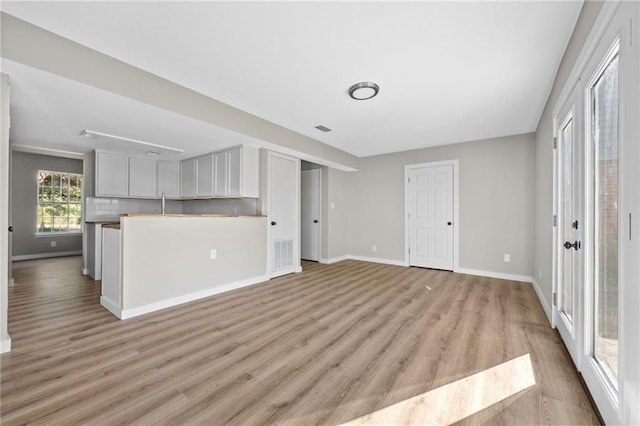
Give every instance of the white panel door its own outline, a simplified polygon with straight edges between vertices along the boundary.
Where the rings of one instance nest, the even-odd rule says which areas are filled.
[[[320,168],[312,170],[305,170],[301,172],[301,258],[306,260],[319,261],[320,215],[320,202],[321,172]]]
[[[409,265],[448,270],[453,270],[453,165],[448,165],[422,167],[409,170],[408,194],[409,198]]]
[[[271,277],[279,276],[284,274],[296,272],[299,266],[299,228],[300,161],[292,157],[270,152],[269,156],[268,183],[268,208],[269,236],[269,257]]]
[[[582,164],[584,163],[584,151],[581,143],[580,128],[576,123],[580,116],[579,88],[576,87],[566,103],[560,110],[555,119],[558,124],[556,132],[557,154],[556,162],[557,196],[556,204],[558,208],[557,231],[557,269],[555,302],[553,307],[556,326],[576,366],[580,366],[579,342],[581,334],[581,306],[579,302],[582,292],[581,284],[583,280],[582,271],[584,259],[584,252],[582,248],[584,221]]]

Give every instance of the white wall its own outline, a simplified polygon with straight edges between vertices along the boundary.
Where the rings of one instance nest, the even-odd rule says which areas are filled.
[[[140,217],[123,217],[121,223],[123,309],[129,311],[148,305],[257,278],[264,279],[267,271],[267,226],[265,217],[191,217],[144,216]],[[210,260],[210,249],[217,249],[216,260]]]
[[[350,255],[372,257],[395,261],[404,261],[405,248],[404,223],[404,165],[455,159],[459,159],[459,198],[460,268],[529,277],[532,271],[533,243],[535,144],[534,134],[526,134],[369,157],[360,159],[358,171],[349,173],[351,183],[337,182],[336,187],[344,187],[349,197],[348,212],[348,251]],[[506,253],[511,254],[511,263],[505,263],[502,256]],[[374,244],[377,248],[376,252],[371,251]]]

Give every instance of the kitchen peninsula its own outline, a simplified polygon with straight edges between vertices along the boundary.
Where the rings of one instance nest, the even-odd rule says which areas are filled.
[[[123,214],[119,225],[103,225],[103,275],[101,304],[121,320],[267,280],[267,221],[265,216],[242,216],[207,214]]]

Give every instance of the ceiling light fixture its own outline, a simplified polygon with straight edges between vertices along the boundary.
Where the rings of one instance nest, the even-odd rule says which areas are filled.
[[[315,126],[315,128],[323,132],[329,132],[333,130],[327,127],[322,125],[317,125],[319,126]]]
[[[83,130],[80,134],[80,136],[88,138],[92,138],[96,137],[103,138],[112,139],[140,144],[153,147],[160,148],[166,150],[172,151],[178,153],[183,153],[184,150],[174,148],[152,143],[139,140],[109,134],[95,131],[87,130]]]
[[[365,100],[370,99],[374,97],[378,94],[379,90],[379,86],[372,82],[360,82],[351,86],[348,91],[350,97],[356,100]]]
[[[160,153],[159,151],[150,150],[146,152],[148,153],[148,154],[153,156],[157,156],[161,154]]]

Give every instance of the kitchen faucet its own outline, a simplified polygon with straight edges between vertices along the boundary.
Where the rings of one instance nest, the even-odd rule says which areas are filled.
[[[165,213],[165,208],[166,200],[165,193],[163,192],[161,197],[161,214],[164,215]]]

